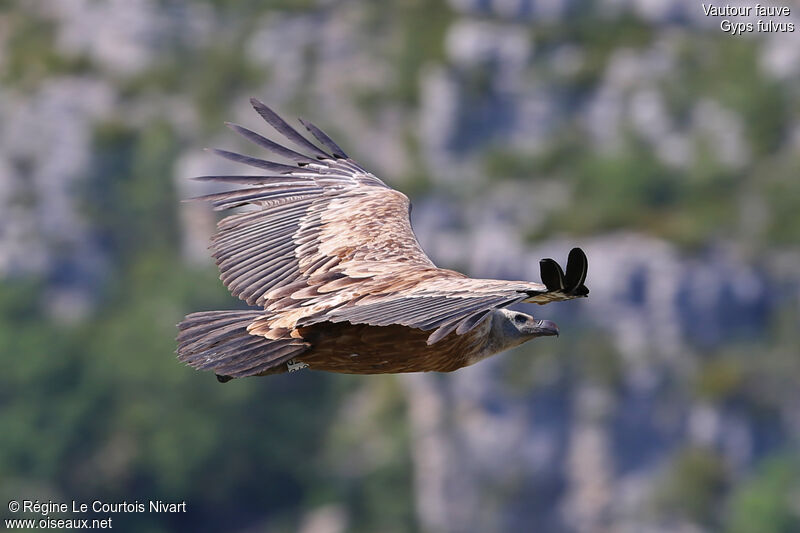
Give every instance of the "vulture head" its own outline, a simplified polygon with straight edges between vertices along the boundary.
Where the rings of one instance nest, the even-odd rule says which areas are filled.
[[[559,332],[558,326],[552,321],[535,319],[533,316],[520,312],[507,309],[499,309],[494,312],[492,319],[492,347],[500,351],[511,348],[538,337],[549,336],[558,336]]]

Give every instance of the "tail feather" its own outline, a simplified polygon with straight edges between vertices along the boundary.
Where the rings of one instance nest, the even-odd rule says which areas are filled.
[[[292,338],[268,339],[260,335],[249,334],[247,327],[263,315],[263,311],[211,311],[190,314],[179,324],[178,347],[178,359],[197,369],[204,370],[213,370],[220,378],[245,377],[259,374],[287,362],[306,351],[310,345],[301,339]]]

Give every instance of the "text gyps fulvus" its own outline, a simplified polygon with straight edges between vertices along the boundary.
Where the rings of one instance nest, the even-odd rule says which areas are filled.
[[[259,146],[296,163],[292,166],[215,149],[220,156],[266,171],[264,175],[207,176],[196,179],[245,185],[249,187],[201,197],[219,210],[249,205],[253,209],[221,219],[211,245],[224,284],[234,295],[259,309],[191,313],[179,325],[178,358],[195,368],[214,371],[220,379],[282,373],[301,368],[360,374],[455,370],[534,338],[559,334],[556,324],[505,308],[518,302],[543,303],[586,296],[587,259],[578,247],[569,252],[566,274],[552,258],[540,261],[542,284],[532,282],[474,279],[451,270],[437,268],[421,248],[410,226],[410,200],[355,163],[325,134],[310,123],[301,122],[328,152],[309,141],[258,100],[250,99],[254,108],[268,123],[305,153],[295,152],[237,124],[230,127]]]

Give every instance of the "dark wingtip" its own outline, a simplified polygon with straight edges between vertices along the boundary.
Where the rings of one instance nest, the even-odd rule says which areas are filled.
[[[298,146],[308,150],[316,157],[320,159],[326,159],[332,157],[326,153],[303,136],[287,123],[275,112],[258,99],[250,97],[250,102],[254,109],[258,112],[261,117],[280,133]]]
[[[562,291],[565,287],[565,277],[563,271],[556,261],[550,258],[540,260],[540,276],[548,291]]]
[[[338,159],[347,159],[348,157],[346,153],[325,133],[313,124],[300,118],[299,121],[316,139],[329,149],[334,157]]]
[[[588,270],[588,261],[586,256],[581,248],[575,247],[569,252],[565,277],[565,289],[567,293],[575,294],[585,282]]]
[[[284,122],[274,111],[261,101],[255,97],[251,97],[249,101],[251,105],[257,113],[263,117],[266,121],[275,127],[274,122]]]
[[[231,380],[234,379],[232,378],[234,377],[216,374],[215,375],[216,378],[219,383],[226,383]]]
[[[240,134],[245,135],[244,131],[245,132],[249,132],[249,130],[238,124],[230,121],[226,121],[225,120],[224,125],[230,129]]]
[[[586,256],[583,250],[579,247],[574,247],[569,251],[568,261],[573,260],[579,260],[586,261]]]

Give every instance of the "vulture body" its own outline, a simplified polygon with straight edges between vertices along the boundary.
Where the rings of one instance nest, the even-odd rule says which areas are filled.
[[[344,373],[365,374],[455,370],[534,338],[559,334],[556,324],[505,308],[518,302],[543,303],[586,296],[587,258],[578,247],[570,252],[565,273],[552,258],[539,262],[543,283],[474,279],[457,272],[436,267],[421,248],[410,226],[410,200],[355,163],[324,133],[312,124],[300,121],[325,150],[308,140],[257,99],[250,99],[254,108],[267,122],[302,151],[292,150],[238,125],[228,125],[250,141],[295,164],[279,163],[215,149],[220,156],[266,171],[255,175],[203,176],[195,179],[244,185],[248,187],[202,197],[217,209],[246,208],[221,220],[210,245],[224,284],[236,296],[258,309],[191,313],[179,325],[178,358],[196,369],[213,371],[222,382],[234,378],[290,372],[304,368]]]

